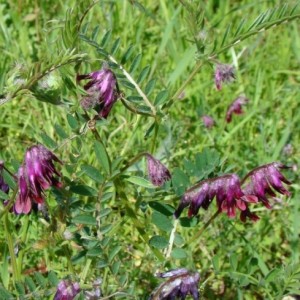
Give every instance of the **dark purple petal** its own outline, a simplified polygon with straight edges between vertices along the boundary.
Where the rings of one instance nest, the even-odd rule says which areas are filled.
[[[246,105],[249,100],[245,97],[244,96],[240,96],[232,102],[228,108],[226,115],[226,119],[227,123],[230,123],[232,119],[232,115],[235,114],[243,114],[242,106]]]
[[[161,186],[162,185],[167,181],[171,179],[171,175],[169,171],[159,160],[155,159],[152,155],[148,154],[146,156],[147,160],[147,164],[148,174],[149,178],[153,185],[157,186]]]
[[[119,96],[117,89],[117,82],[116,78],[114,74],[109,68],[104,68],[99,71],[93,72],[87,75],[77,75],[77,80],[87,79],[91,79],[84,87],[88,95],[84,97],[81,101],[81,105],[84,109],[88,109],[93,108],[97,110],[99,117],[106,118],[110,112],[114,104],[117,100]]]
[[[215,122],[213,118],[207,115],[203,115],[202,117],[202,121],[205,127],[209,129],[212,128],[215,124]]]
[[[216,66],[215,75],[215,84],[217,89],[220,90],[221,90],[222,86],[222,83],[227,83],[232,81],[235,79],[234,68],[233,66],[225,64],[219,64]]]
[[[32,207],[32,203],[40,204],[44,204],[44,190],[52,186],[60,187],[61,183],[54,176],[61,176],[60,172],[57,171],[54,165],[53,161],[63,163],[49,150],[40,144],[29,148],[26,153],[24,163],[19,169],[18,174],[18,183],[19,191],[15,205],[15,211],[18,213],[29,213]]]
[[[279,170],[279,169],[288,168],[280,163],[276,162],[268,164],[256,168],[247,174],[243,181],[245,184],[243,191],[246,196],[250,194],[256,196],[267,208],[271,208],[268,198],[269,196],[274,198],[276,196],[275,191],[281,194],[289,196],[290,192],[284,187],[283,183],[287,184],[291,184],[291,182],[287,180]]]

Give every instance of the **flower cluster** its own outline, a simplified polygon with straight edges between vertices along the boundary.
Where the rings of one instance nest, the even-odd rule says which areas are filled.
[[[56,293],[53,300],[73,300],[76,295],[80,292],[80,288],[79,283],[75,282],[76,283],[73,283],[69,280],[63,280],[59,282]]]
[[[88,74],[82,75],[77,75],[77,81],[87,79],[91,79],[88,83],[83,86],[87,94],[81,101],[81,106],[87,110],[93,108],[98,112],[100,118],[106,118],[110,112],[115,102],[117,101],[119,94],[117,90],[117,81],[115,76],[113,72],[105,67],[100,70]]]
[[[169,171],[159,160],[155,159],[152,155],[148,154],[146,154],[147,161],[147,165],[149,178],[153,185],[157,186],[161,186],[162,185],[167,181],[171,179],[171,175]]]
[[[246,105],[249,101],[245,96],[240,96],[234,100],[230,105],[228,108],[226,115],[226,119],[227,123],[230,123],[232,119],[232,115],[235,114],[243,114],[242,106]]]
[[[200,278],[200,274],[197,272],[193,273],[184,268],[180,268],[182,269],[177,269],[169,271],[165,273],[161,273],[157,274],[157,277],[164,278],[170,278],[166,282],[162,283],[150,296],[148,300],[166,300],[185,299],[189,293],[194,300],[199,300],[199,295],[198,286]]]
[[[191,217],[197,215],[200,208],[207,209],[215,197],[216,197],[217,204],[219,212],[226,212],[229,217],[235,217],[237,208],[242,212],[248,209],[248,202],[257,202],[257,197],[250,195],[245,195],[241,190],[239,177],[235,174],[228,174],[223,176],[205,180],[196,185],[185,192],[177,209],[174,214],[177,219],[185,207],[189,206],[188,216]]]
[[[289,196],[290,192],[283,186],[283,183],[287,184],[291,184],[291,182],[285,178],[279,169],[284,169],[288,167],[278,162],[272,162],[274,163],[267,164],[254,169],[244,178],[245,188],[243,189],[244,193],[249,194],[255,195],[261,203],[262,202],[267,208],[271,208],[268,198],[268,196],[275,197],[276,195],[274,191],[276,191],[281,194]]]
[[[53,175],[62,176],[56,169],[54,165],[54,161],[62,163],[50,150],[41,145],[37,145],[29,148],[26,152],[24,162],[18,171],[18,184],[19,192],[14,207],[15,212],[29,214],[34,203],[39,204],[44,204],[44,190],[49,188],[52,186],[61,187],[61,183]]]
[[[260,201],[267,207],[271,208],[267,196],[275,196],[274,190],[284,195],[291,195],[282,183],[290,184],[290,182],[280,173],[278,169],[287,168],[282,163],[274,163],[264,165],[257,168],[248,173],[243,181],[246,187],[242,187],[239,177],[235,174],[230,174],[202,181],[186,191],[182,197],[178,207],[174,214],[175,218],[179,218],[184,208],[189,206],[188,216],[191,217],[197,215],[201,207],[207,209],[215,197],[219,213],[220,212],[226,212],[229,217],[235,217],[236,213],[236,208],[241,211],[240,218],[243,222],[248,218],[254,221],[259,220],[258,216],[251,212],[248,206],[249,203],[256,203]]]
[[[215,72],[215,83],[217,90],[221,90],[222,88],[222,83],[227,83],[232,81],[235,79],[234,68],[232,65],[224,64],[217,64]]]

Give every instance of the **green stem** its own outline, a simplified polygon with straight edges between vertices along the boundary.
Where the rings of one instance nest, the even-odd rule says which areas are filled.
[[[171,232],[169,240],[169,245],[165,255],[167,259],[170,257],[174,242],[175,236],[176,231],[178,223],[179,223],[179,219],[175,219],[172,231]]]
[[[215,213],[205,224],[194,236],[194,237],[191,238],[186,245],[189,245],[199,238],[202,234],[214,220],[219,214],[221,212],[217,211]]]
[[[16,188],[11,198],[7,204],[4,209],[0,214],[0,220],[1,220],[3,216],[7,215],[7,214],[13,205],[14,204],[16,195],[17,195],[18,189]]]
[[[149,153],[145,152],[142,152],[138,154],[132,159],[122,168],[121,167],[119,175],[120,174],[122,173],[136,162],[142,157],[147,155]]]
[[[154,136],[152,141],[151,152],[153,154],[155,149],[156,141],[158,133],[159,126],[158,123],[155,123]]]
[[[18,267],[16,257],[14,250],[13,239],[11,234],[12,230],[11,231],[10,225],[11,225],[8,218],[8,214],[5,214],[4,223],[5,230],[5,234],[7,242],[11,260],[13,276],[13,281],[15,282],[20,281],[21,278]]]
[[[152,104],[146,95],[141,89],[138,84],[132,77],[123,67],[122,65],[118,64],[118,63],[115,59],[115,58],[110,55],[108,55],[109,60],[115,64],[118,65],[119,68],[123,73],[128,80],[135,88],[138,93],[142,98],[145,103],[151,110],[154,116],[156,115],[156,109]]]
[[[29,225],[29,219],[27,215],[26,214],[23,218],[24,221],[22,225],[22,230],[23,232],[21,238],[21,246],[26,244],[28,231]],[[27,250],[25,249],[21,249],[18,254],[17,263],[18,267],[18,271],[19,269],[21,273],[23,262],[24,252]],[[24,248],[23,246],[22,248]]]
[[[84,282],[88,273],[92,260],[91,259],[87,259],[85,266],[81,274],[80,278],[82,282]]]

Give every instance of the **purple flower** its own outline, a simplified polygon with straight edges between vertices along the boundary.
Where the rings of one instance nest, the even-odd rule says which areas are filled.
[[[226,115],[226,119],[227,123],[230,123],[232,119],[232,115],[235,114],[243,114],[242,106],[246,105],[249,101],[245,96],[240,96],[234,100],[230,105],[228,108]]]
[[[224,64],[217,64],[215,72],[215,84],[217,89],[220,90],[222,89],[222,83],[227,83],[232,81],[235,79],[234,68],[232,65]]]
[[[157,186],[161,186],[162,185],[167,181],[171,179],[171,175],[169,171],[159,160],[155,159],[152,155],[148,154],[146,154],[147,161],[147,165],[149,178],[153,185]]]
[[[207,115],[203,115],[202,118],[203,123],[205,127],[209,129],[213,127],[215,124],[215,122],[213,118]]]
[[[81,106],[87,110],[93,108],[96,110],[101,118],[106,118],[110,112],[114,103],[115,103],[118,98],[119,94],[117,88],[117,81],[115,76],[113,72],[105,67],[100,70],[84,75],[77,75],[77,81],[87,79],[91,79],[88,83],[84,85],[84,89],[85,89],[88,95],[84,97],[81,101]]]
[[[254,220],[254,215],[248,211],[248,202],[257,202],[257,198],[251,194],[245,195],[241,190],[239,177],[235,174],[229,174],[222,176],[202,181],[185,192],[177,209],[174,214],[177,219],[180,215],[185,207],[189,206],[188,216],[191,217],[197,215],[200,208],[207,209],[215,196],[219,212],[227,212],[228,217],[232,218],[236,215],[235,211],[237,207],[240,211],[244,212],[241,217],[241,221],[248,217]]]
[[[9,187],[4,180],[3,175],[4,162],[2,161],[0,161],[0,190],[7,194],[8,194],[9,190]]]
[[[275,191],[281,194],[289,196],[290,192],[284,187],[283,183],[288,184],[292,183],[284,177],[280,172],[279,169],[289,168],[288,167],[278,162],[274,162],[269,164],[263,165],[254,169],[245,176],[243,182],[246,186],[243,189],[244,194],[249,195],[249,194],[254,195],[268,208],[271,208],[268,198],[268,196],[274,197],[276,196]]]
[[[76,283],[73,283],[69,280],[64,280],[60,281],[57,287],[57,290],[53,300],[73,300],[78,293],[80,292],[80,288],[79,283],[75,282]]]
[[[26,153],[23,165],[18,169],[18,182],[19,192],[15,203],[14,208],[17,213],[23,213],[28,214],[31,210],[33,203],[40,204],[44,204],[44,191],[52,186],[60,187],[63,185],[53,176],[62,176],[56,169],[54,165],[54,161],[62,163],[50,150],[41,145],[37,145],[29,148]]]
[[[177,269],[169,271],[165,273],[161,273],[156,276],[163,278],[170,278],[166,282],[162,283],[150,296],[148,300],[166,300],[185,299],[189,293],[194,300],[199,300],[199,295],[198,286],[200,278],[200,274],[198,272],[192,273],[186,269],[182,268],[181,269]]]

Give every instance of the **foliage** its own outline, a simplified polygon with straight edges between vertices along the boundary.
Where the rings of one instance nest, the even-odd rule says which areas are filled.
[[[52,150],[64,163],[62,168],[63,188],[46,190],[47,211],[32,212],[28,215],[14,215],[2,204],[0,213],[2,226],[0,248],[0,299],[52,299],[59,281],[65,278],[80,282],[82,291],[75,299],[87,299],[86,291],[94,291],[93,282],[100,278],[102,298],[147,299],[159,283],[154,273],[182,267],[200,272],[200,293],[204,299],[282,299],[284,295],[300,294],[299,229],[299,176],[297,172],[299,165],[299,80],[300,42],[298,28],[300,13],[296,3],[277,5],[275,1],[264,2],[242,1],[193,1],[183,0],[179,2],[126,0],[120,1],[72,1],[62,2],[20,3],[18,8],[11,3],[0,3],[0,38],[3,58],[0,64],[0,132],[1,160],[5,161],[4,179],[10,186],[10,203],[14,202],[17,192],[15,177],[27,147],[40,143]],[[278,160],[292,167],[284,173],[292,182],[290,199],[279,198],[271,211],[257,205],[253,210],[262,218],[257,222],[242,223],[237,219],[230,219],[224,214],[214,217],[215,204],[192,219],[184,212],[177,224],[173,217],[180,198],[189,187],[203,180],[229,173],[237,173],[242,177],[255,167]],[[96,119],[94,111],[83,111],[79,101],[88,93],[76,81],[76,75],[100,70],[104,62],[113,71],[118,81],[119,97],[107,119]],[[158,187],[152,184],[146,173],[145,152],[166,163],[173,179]],[[213,81],[213,67],[221,62],[234,65],[236,80],[217,91]],[[242,116],[233,115],[231,123],[225,123],[226,110],[232,101],[243,94],[249,99]],[[217,124],[210,129],[205,128],[201,122],[202,115],[211,115]],[[6,199],[6,193],[0,192],[0,199]]]

